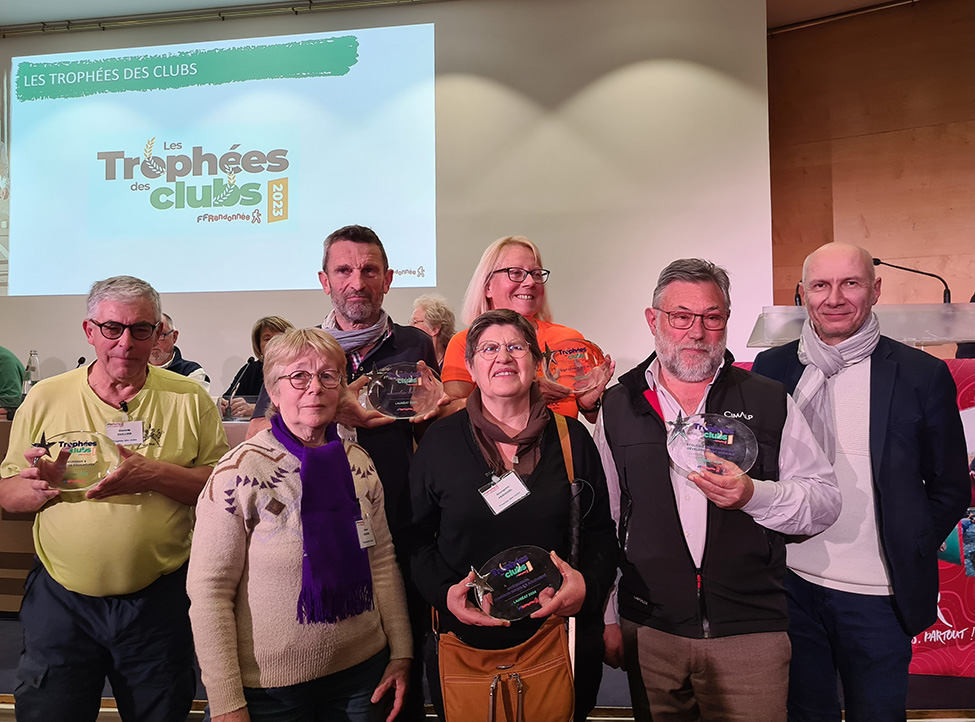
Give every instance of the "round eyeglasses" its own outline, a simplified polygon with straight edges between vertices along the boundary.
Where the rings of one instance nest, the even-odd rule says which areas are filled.
[[[308,389],[311,384],[312,378],[317,377],[321,386],[325,389],[335,389],[341,384],[341,377],[338,372],[330,370],[315,374],[305,371],[297,371],[289,375],[279,377],[279,380],[283,379],[287,379],[295,390],[303,391]]]
[[[717,331],[725,328],[730,314],[718,313],[697,314],[684,311],[679,311],[669,312],[656,307],[656,310],[667,315],[671,327],[680,330],[686,330],[691,328],[697,318],[701,318],[704,329],[711,331]]]
[[[546,269],[540,269],[530,270],[520,267],[507,267],[494,270],[491,275],[499,273],[506,272],[510,281],[517,283],[521,283],[530,275],[536,283],[542,284],[546,283],[551,272]]]
[[[496,342],[485,342],[475,348],[475,352],[483,358],[489,360],[496,358],[503,347],[506,350],[509,356],[516,359],[524,357],[529,351],[528,343],[518,342],[513,342],[503,345]]]
[[[87,319],[93,324],[99,327],[102,335],[107,339],[114,340],[120,338],[127,328],[130,334],[133,339],[141,341],[148,340],[160,324],[151,324],[147,322],[143,322],[132,324],[123,324],[118,322],[110,321],[100,323],[91,319]]]

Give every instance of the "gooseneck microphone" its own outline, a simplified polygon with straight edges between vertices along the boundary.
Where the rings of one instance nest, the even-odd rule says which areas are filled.
[[[909,272],[934,278],[940,281],[944,285],[943,300],[944,303],[951,303],[951,293],[948,285],[944,278],[936,274],[918,270],[885,262],[878,258],[872,258],[873,265],[878,266],[882,265]]]
[[[237,373],[233,380],[229,392],[223,396],[228,398],[232,398],[237,389],[244,374],[250,366],[256,359],[252,356],[250,356],[245,364]]]
[[[86,357],[82,356],[78,359],[76,368],[80,368],[86,361]]]

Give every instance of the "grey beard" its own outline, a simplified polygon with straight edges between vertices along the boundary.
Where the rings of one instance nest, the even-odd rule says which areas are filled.
[[[700,361],[692,363],[687,363],[680,361],[678,348],[666,342],[662,343],[657,341],[657,352],[661,365],[673,376],[679,380],[688,383],[695,383],[711,379],[719,367],[724,355],[724,347],[717,347],[708,349],[708,356]]]

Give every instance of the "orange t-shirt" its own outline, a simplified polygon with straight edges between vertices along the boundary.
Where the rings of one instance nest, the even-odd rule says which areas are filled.
[[[454,334],[446,348],[441,375],[442,382],[461,381],[473,384],[473,380],[467,370],[465,360],[467,329]],[[535,319],[537,339],[540,347],[543,351],[546,343],[550,344],[567,339],[584,339],[583,335],[572,328]],[[560,414],[574,418],[578,418],[578,408],[574,394],[549,405],[550,409]],[[538,376],[543,377],[543,372],[540,366]]]

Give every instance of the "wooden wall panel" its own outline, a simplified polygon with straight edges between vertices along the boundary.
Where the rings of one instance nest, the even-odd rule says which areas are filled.
[[[823,243],[838,240],[861,244],[883,260],[945,275],[956,301],[968,300],[975,291],[975,41],[975,3],[968,0],[922,0],[912,4],[769,37],[770,156],[773,233],[773,283],[776,303],[791,303],[803,257]],[[884,281],[881,303],[933,302],[942,298],[939,283],[891,269],[879,269]],[[953,346],[938,351],[938,356],[953,352]]]

